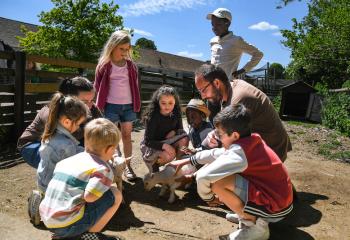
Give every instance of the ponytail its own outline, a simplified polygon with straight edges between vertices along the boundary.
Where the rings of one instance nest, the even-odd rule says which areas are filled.
[[[49,107],[49,114],[48,119],[45,125],[45,129],[42,137],[42,141],[45,141],[51,138],[55,134],[57,127],[59,119],[64,116],[71,120],[73,123],[79,121],[82,117],[86,118],[89,112],[88,108],[82,101],[75,97],[71,96],[64,96],[62,93],[58,92],[53,95],[53,96],[50,102]]]

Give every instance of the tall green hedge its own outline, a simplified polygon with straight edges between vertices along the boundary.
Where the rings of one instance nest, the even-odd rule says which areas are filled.
[[[335,129],[350,137],[350,93],[330,93],[326,95],[325,102],[322,113],[322,124],[332,129]]]

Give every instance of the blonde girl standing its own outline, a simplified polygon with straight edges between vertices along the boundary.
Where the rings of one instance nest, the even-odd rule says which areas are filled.
[[[100,56],[96,70],[94,87],[95,87],[97,94],[96,106],[104,112],[106,118],[117,124],[120,122],[123,146],[123,151],[127,166],[124,173],[125,177],[129,180],[133,180],[137,177],[131,167],[132,151],[131,135],[132,129],[132,122],[137,119],[136,113],[140,111],[141,102],[140,99],[140,93],[138,81],[138,73],[137,68],[131,57],[131,38],[127,31],[120,30],[114,32],[107,41]]]

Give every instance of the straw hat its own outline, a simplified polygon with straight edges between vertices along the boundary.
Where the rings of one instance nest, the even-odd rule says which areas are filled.
[[[189,103],[187,104],[186,109],[187,110],[188,108],[195,109],[199,110],[199,111],[204,113],[207,117],[210,115],[210,110],[209,110],[204,102],[205,101],[203,101],[199,99],[191,99]]]

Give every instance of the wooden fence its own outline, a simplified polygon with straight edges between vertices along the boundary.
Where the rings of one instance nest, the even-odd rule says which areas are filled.
[[[33,120],[36,115],[38,110],[49,101],[53,92],[57,90],[60,77],[73,77],[78,75],[78,71],[84,69],[85,75],[89,80],[93,81],[96,64],[62,59],[50,58],[41,56],[27,55],[22,52],[10,52],[0,51],[0,60],[7,60],[14,61],[15,65],[11,68],[0,68],[0,143],[7,142],[15,142],[22,133],[26,126]],[[170,85],[176,88],[179,93],[182,105],[184,105],[193,97],[198,96],[194,84],[194,79],[189,77],[176,77],[157,72],[144,71],[141,67],[139,70],[142,107],[146,105],[152,94],[157,88],[164,84]],[[26,69],[27,62],[33,62],[52,65],[71,69],[67,72],[47,71]],[[1,79],[8,82],[1,85]]]

